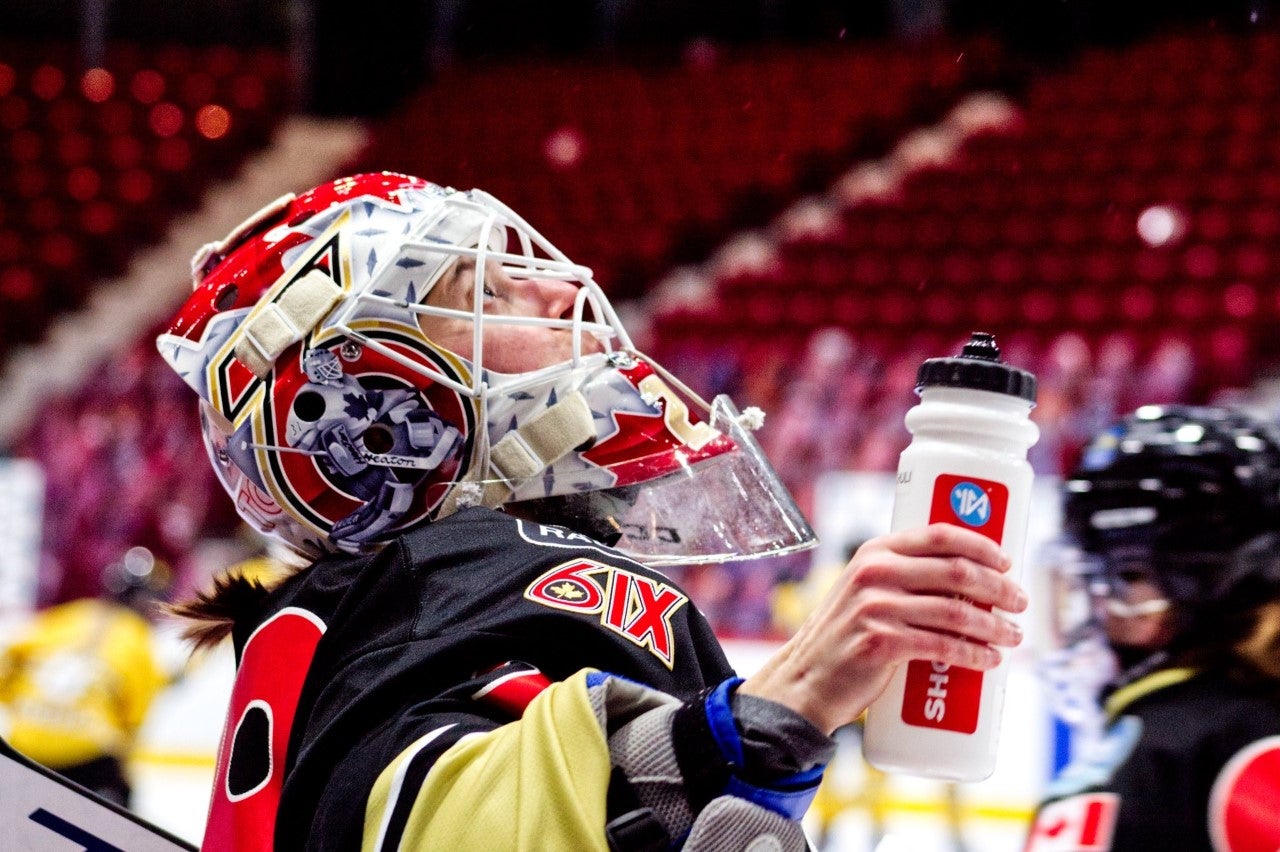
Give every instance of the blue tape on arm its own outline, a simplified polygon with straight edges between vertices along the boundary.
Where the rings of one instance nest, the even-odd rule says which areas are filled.
[[[791,820],[801,819],[813,801],[825,770],[824,765],[774,781],[769,787],[760,787],[749,783],[735,774],[744,767],[745,759],[742,741],[731,708],[732,693],[743,679],[732,678],[722,683],[708,695],[705,704],[705,712],[710,730],[720,752],[730,767],[730,775],[723,792],[749,801]]]
[[[705,713],[713,737],[722,756],[731,767],[740,768],[744,765],[744,754],[740,735],[731,710],[731,693],[743,682],[743,678],[730,678],[723,682],[710,693],[705,702]]]
[[[642,686],[648,689],[654,689],[646,684],[635,679],[612,673],[597,671],[592,671],[587,673],[586,684],[588,688],[603,685],[608,679],[613,679]]]

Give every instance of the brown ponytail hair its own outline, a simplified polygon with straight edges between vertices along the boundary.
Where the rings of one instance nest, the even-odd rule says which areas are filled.
[[[211,648],[230,636],[236,624],[244,620],[253,618],[260,610],[271,591],[291,576],[304,569],[300,566],[287,565],[280,560],[262,556],[241,562],[215,577],[211,587],[198,591],[192,598],[165,607],[168,614],[187,622],[180,635],[192,642],[196,650]]]

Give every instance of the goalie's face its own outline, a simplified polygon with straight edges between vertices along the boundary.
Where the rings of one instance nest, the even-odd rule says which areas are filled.
[[[474,309],[477,290],[480,294],[485,318],[482,341],[484,369],[510,374],[528,372],[570,360],[574,355],[574,338],[580,340],[578,356],[605,351],[602,342],[591,333],[571,327],[579,285],[574,282],[548,278],[517,278],[495,261],[487,261],[480,276],[474,258],[460,257],[432,289],[425,301],[428,306],[470,313]],[[475,334],[472,316],[422,313],[418,319],[422,332],[435,343],[466,358],[474,359]],[[530,318],[564,321],[564,326],[520,324],[511,319]]]

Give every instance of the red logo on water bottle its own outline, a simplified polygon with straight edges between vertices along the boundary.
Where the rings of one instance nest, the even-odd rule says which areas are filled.
[[[902,718],[909,725],[973,734],[978,725],[983,672],[929,661],[917,660],[908,663]],[[1008,487],[1000,483],[971,477],[942,474],[935,480],[929,523],[948,523],[973,529],[998,543],[1002,543],[1008,500]]]

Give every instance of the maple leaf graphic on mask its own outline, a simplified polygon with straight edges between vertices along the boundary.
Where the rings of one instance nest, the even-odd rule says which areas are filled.
[[[377,417],[383,404],[383,392],[376,390],[370,390],[363,393],[352,393],[344,394],[343,399],[345,404],[344,411],[350,418],[357,419],[373,420]]]

